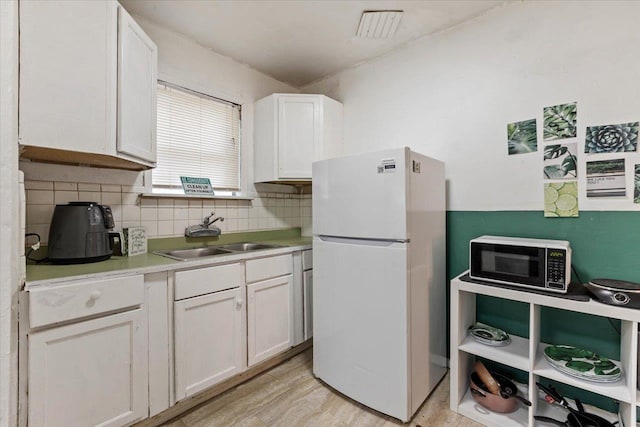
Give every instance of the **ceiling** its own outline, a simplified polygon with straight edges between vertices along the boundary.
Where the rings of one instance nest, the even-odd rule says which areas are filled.
[[[505,1],[485,0],[365,1],[309,0],[285,1],[259,0],[214,1],[210,0],[122,0],[121,2],[129,12],[184,35],[220,54],[230,57],[292,86],[299,87],[388,52],[414,39],[448,28],[477,16]],[[390,10],[404,10],[403,17],[395,37],[388,39],[364,39],[355,37],[361,13],[365,10]]]

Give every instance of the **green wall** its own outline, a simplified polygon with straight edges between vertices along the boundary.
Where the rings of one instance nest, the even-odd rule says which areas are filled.
[[[468,251],[469,240],[484,234],[506,236],[568,240],[572,249],[572,263],[583,281],[595,278],[610,278],[626,280],[640,283],[640,211],[583,211],[578,218],[544,218],[542,211],[448,211],[447,216],[447,277],[451,279],[469,268]],[[544,342],[575,345],[594,350],[606,356],[620,360],[619,335],[606,318],[546,308],[541,313],[542,320],[541,337]],[[477,297],[477,316],[479,321],[501,328],[512,334],[528,337],[529,310],[525,304],[488,297]],[[595,396],[581,395],[586,402],[612,410],[610,402],[603,401]],[[621,327],[616,320],[616,327]]]

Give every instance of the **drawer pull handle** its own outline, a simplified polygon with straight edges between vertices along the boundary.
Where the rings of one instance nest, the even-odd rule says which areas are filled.
[[[98,290],[95,290],[91,292],[89,300],[95,300],[99,299],[102,295],[102,292]]]
[[[236,302],[236,306],[239,308],[241,308],[244,302],[242,299],[237,299]]]

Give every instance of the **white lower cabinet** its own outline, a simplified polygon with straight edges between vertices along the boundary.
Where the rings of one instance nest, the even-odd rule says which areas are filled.
[[[242,323],[244,313],[242,287],[174,302],[175,354],[175,376],[176,380],[175,391],[177,401],[211,386],[238,373],[243,370],[244,352]]]
[[[292,317],[291,302],[292,274],[287,275],[247,285],[247,311],[248,329],[247,333],[248,347],[248,365],[251,366],[287,349],[292,345],[291,327]]]
[[[304,309],[304,339],[307,340],[313,336],[313,270],[308,270],[303,272],[303,295],[304,301],[303,305]]]
[[[292,254],[288,253],[225,264],[183,269],[179,271],[71,281],[50,286],[35,287],[21,294],[22,322],[20,336],[20,404],[19,426],[28,426],[126,426],[162,412],[177,402],[222,382],[302,342],[304,321],[304,339],[311,336],[311,273],[309,259],[298,254],[295,269]],[[299,302],[294,304],[294,278],[298,288]],[[299,336],[294,343],[294,328]]]
[[[29,337],[29,369],[28,386],[29,393],[28,426],[121,426],[148,417],[148,360],[146,322],[146,313],[139,308],[122,313],[31,333]]]

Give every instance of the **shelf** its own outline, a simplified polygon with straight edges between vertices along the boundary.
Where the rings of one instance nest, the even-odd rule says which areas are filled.
[[[586,302],[573,300],[555,296],[538,294],[522,290],[517,290],[458,280],[459,290],[479,294],[544,306],[565,310],[631,321],[640,322],[640,310],[613,306],[604,304],[591,300]]]
[[[457,349],[477,356],[492,360],[505,365],[525,371],[529,371],[529,340],[518,336],[510,335],[511,339],[511,343],[502,347],[497,347],[485,345],[478,342],[468,335]]]
[[[487,426],[503,427],[514,426],[526,426],[528,422],[528,408],[521,404],[518,404],[518,410],[509,414],[503,414],[492,412],[477,403],[473,398],[470,391],[468,389],[458,407],[458,413],[463,415]]]
[[[613,383],[597,383],[579,379],[562,373],[551,366],[544,356],[544,349],[548,344],[541,343],[538,348],[534,369],[533,373],[536,375],[589,391],[627,403],[631,403],[636,399],[632,399],[626,377],[627,372],[623,372],[622,378],[618,381]]]
[[[587,410],[614,422],[620,417],[627,427],[640,427],[635,415],[640,414],[640,390],[635,390],[636,363],[638,359],[638,323],[640,319],[640,310],[636,310],[605,305],[594,301],[576,301],[549,295],[531,293],[526,290],[510,289],[465,281],[455,278],[450,282],[451,345],[451,365],[450,409],[485,425],[492,426],[518,425],[531,427],[548,425],[533,421],[534,414],[565,421],[569,412],[564,408],[550,405],[538,398],[530,410],[522,407],[513,414],[495,414],[477,404],[468,390],[469,376],[476,356],[527,372],[530,382],[553,380],[600,396],[596,401],[606,399],[620,402],[620,415],[606,412],[592,406]],[[542,307],[550,307],[561,310],[623,320],[619,345],[621,357],[620,365],[624,371],[621,379],[614,383],[596,383],[569,376],[555,369],[544,357],[544,349],[548,344],[540,342],[544,321]],[[529,339],[512,335],[512,343],[504,347],[494,347],[482,345],[468,336],[467,327],[476,321],[476,295],[484,295],[528,304],[529,323]]]

